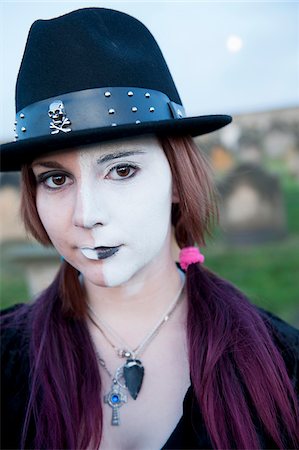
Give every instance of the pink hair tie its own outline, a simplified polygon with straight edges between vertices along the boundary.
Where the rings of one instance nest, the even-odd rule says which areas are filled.
[[[191,247],[186,247],[182,249],[181,250],[179,256],[179,261],[180,265],[183,270],[186,270],[190,264],[197,263],[203,263],[205,258],[200,252],[199,248],[189,246]]]

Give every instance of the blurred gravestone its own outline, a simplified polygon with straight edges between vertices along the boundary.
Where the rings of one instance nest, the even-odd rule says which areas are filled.
[[[250,163],[244,163],[239,166],[230,172],[218,187],[221,195],[220,210],[220,223],[226,239],[235,244],[243,244],[260,243],[280,239],[285,236],[287,232],[285,212],[283,198],[280,186],[279,179],[274,175],[268,173],[258,165]]]

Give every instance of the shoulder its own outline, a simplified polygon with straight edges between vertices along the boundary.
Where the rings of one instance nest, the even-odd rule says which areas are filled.
[[[288,374],[297,393],[299,396],[299,330],[272,313],[261,308],[256,307],[259,314],[263,321],[274,344],[281,356],[285,364]]]
[[[19,304],[1,311],[0,315],[1,327],[1,363],[4,370],[10,372],[10,369],[18,363],[18,361],[23,360],[28,353],[29,337],[29,320],[31,308],[31,305],[27,304]]]
[[[5,391],[13,391],[17,390],[27,382],[29,370],[29,352],[30,330],[30,325],[29,316],[30,318],[31,305],[27,304],[18,304],[1,312],[1,369],[2,373],[1,380],[1,388],[5,387]]]
[[[264,322],[275,344],[284,360],[290,376],[294,383],[299,384],[299,330],[268,311],[259,308],[259,311]]]
[[[299,354],[299,329],[289,324],[274,314],[259,307],[258,309],[261,315],[268,328],[275,338],[280,340],[285,346],[291,350],[297,351]]]
[[[1,409],[3,413],[1,416],[1,448],[21,448],[20,443],[24,418],[29,395],[29,376],[30,370],[29,357],[30,315],[31,305],[20,304],[2,311],[1,312]]]
[[[32,308],[32,304],[21,303],[12,306],[6,309],[1,310],[0,312],[1,334],[1,338],[5,339],[9,336],[21,334],[23,329],[24,330],[26,329]]]

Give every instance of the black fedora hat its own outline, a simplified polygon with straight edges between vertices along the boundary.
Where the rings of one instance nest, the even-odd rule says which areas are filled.
[[[83,8],[51,20],[39,20],[34,22],[30,30],[17,80],[16,93],[16,141],[0,145],[1,171],[19,170],[23,164],[29,163],[36,157],[49,152],[119,138],[153,133],[159,135],[180,135],[187,134],[196,136],[214,131],[231,122],[231,117],[224,115],[212,115],[192,117],[186,117],[182,103],[169,70],[162,54],[154,38],[145,26],[134,18],[124,13],[104,8]]]

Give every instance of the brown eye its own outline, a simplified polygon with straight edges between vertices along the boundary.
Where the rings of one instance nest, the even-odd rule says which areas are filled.
[[[43,186],[49,190],[59,190],[72,184],[73,183],[72,176],[69,175],[59,171],[60,172],[54,171],[50,171],[48,172],[47,172],[36,175],[36,180],[38,185]]]
[[[120,177],[125,177],[129,176],[131,168],[129,167],[131,166],[121,166],[123,167],[118,167],[116,170],[117,175]]]
[[[54,190],[54,189],[58,189],[67,185],[70,183],[70,180],[68,176],[64,174],[55,174],[53,175],[48,175],[45,177],[41,179],[41,183],[45,184],[48,188]]]
[[[118,164],[118,165],[111,168],[105,178],[115,180],[115,181],[120,180],[125,180],[134,177],[139,170],[139,168],[131,163],[121,163],[123,164]]]
[[[57,186],[61,186],[65,183],[66,179],[66,176],[64,175],[55,175],[57,176],[52,176],[51,179],[53,183]]]

